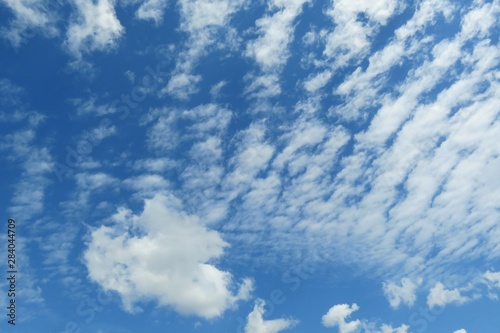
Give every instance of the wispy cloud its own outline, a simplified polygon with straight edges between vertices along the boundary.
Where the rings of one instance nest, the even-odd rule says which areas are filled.
[[[245,52],[246,56],[254,59],[257,64],[260,68],[260,73],[247,75],[247,80],[250,82],[245,93],[255,97],[264,98],[276,96],[281,93],[280,80],[280,74],[290,55],[289,47],[294,38],[294,25],[296,18],[301,14],[303,6],[310,0],[302,0],[284,1],[276,0],[269,3],[267,13],[261,18],[256,21],[256,31],[259,37],[253,40],[248,43]]]
[[[56,26],[57,19],[57,15],[49,1],[15,0],[2,0],[1,3],[10,9],[14,17],[11,19],[8,27],[2,27],[0,30],[0,34],[9,41],[16,48],[20,47],[26,40],[34,34],[40,33],[49,37],[55,37],[59,32]]]
[[[225,34],[230,34],[233,29],[230,25],[231,18],[243,5],[245,1],[237,0],[182,0],[177,3],[181,18],[180,29],[188,35],[184,45],[180,51],[179,49],[178,60],[167,86],[161,91],[182,100],[186,100],[190,96],[198,91],[197,84],[203,79],[200,75],[193,72],[200,58],[209,52],[214,46],[221,47],[222,44],[215,45],[218,37]],[[231,47],[229,44],[225,47]]]

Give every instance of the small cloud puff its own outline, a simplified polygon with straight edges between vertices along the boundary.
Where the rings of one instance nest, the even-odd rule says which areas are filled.
[[[265,301],[257,298],[253,311],[247,316],[247,323],[244,332],[247,333],[277,333],[294,326],[299,322],[292,319],[282,319],[284,318],[269,320],[264,320],[263,316],[265,312],[264,305],[265,307]]]
[[[354,332],[361,326],[361,322],[358,320],[347,322],[346,319],[350,317],[351,314],[359,309],[358,305],[354,303],[351,307],[347,304],[341,304],[333,306],[322,318],[322,324],[326,327],[338,327],[340,333],[349,333]]]
[[[403,278],[400,285],[392,282],[384,282],[383,287],[384,293],[389,301],[391,308],[395,309],[399,308],[400,304],[406,304],[409,308],[413,305],[416,299],[416,289],[421,283],[420,279],[415,282],[407,278]]]
[[[468,301],[469,298],[461,295],[460,289],[447,290],[442,283],[439,282],[431,289],[427,299],[427,303],[430,309],[438,306],[443,307],[449,304],[462,304]]]

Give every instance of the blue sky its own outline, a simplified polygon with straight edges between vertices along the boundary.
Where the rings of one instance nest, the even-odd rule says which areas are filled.
[[[18,271],[17,320],[15,329],[3,317],[0,332],[80,332],[103,333],[139,332],[334,333],[497,333],[500,326],[500,177],[499,0],[452,1],[440,0],[403,1],[225,0],[17,0],[0,0],[0,140],[2,185],[0,210],[4,220],[15,217]],[[8,302],[6,282],[2,282],[2,309]]]

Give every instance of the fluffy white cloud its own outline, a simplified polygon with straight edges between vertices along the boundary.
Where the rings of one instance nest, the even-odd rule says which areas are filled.
[[[427,303],[430,309],[438,306],[443,307],[449,304],[462,304],[468,301],[469,298],[461,295],[461,291],[458,289],[449,290],[444,287],[446,286],[439,282],[431,289],[427,299]]]
[[[163,19],[163,15],[168,3],[168,0],[144,0],[144,1],[137,10],[136,13],[137,18],[145,20],[153,20],[158,25]]]
[[[452,332],[455,333],[466,333],[468,332],[464,329],[459,329],[459,330]]]
[[[340,333],[351,333],[357,331],[361,326],[361,321],[357,320],[348,322],[346,321],[351,315],[351,314],[359,309],[358,305],[354,304],[351,306],[347,304],[340,304],[332,307],[328,311],[322,318],[322,324],[326,327],[338,327]]]
[[[326,327],[338,327],[339,333],[350,333],[354,332],[375,333],[408,333],[409,326],[404,324],[395,328],[391,325],[377,323],[365,320],[358,320],[347,322],[352,313],[358,310],[359,308],[356,303],[351,306],[347,304],[339,304],[332,307],[322,318],[322,324]]]
[[[416,299],[416,290],[418,286],[421,282],[421,279],[415,283],[411,279],[403,278],[400,285],[393,282],[387,282],[383,283],[383,288],[385,296],[388,298],[390,305],[393,309],[397,309],[401,303],[411,307],[414,303]]]
[[[124,308],[128,311],[136,311],[136,303],[143,300],[156,300],[160,305],[170,307],[182,314],[192,314],[207,318],[218,317],[241,300],[248,298],[252,289],[252,281],[246,278],[238,287],[234,281],[232,275],[215,267],[212,262],[223,255],[224,249],[227,245],[216,231],[208,230],[198,218],[183,212],[179,201],[171,195],[157,195],[145,201],[144,211],[139,215],[135,215],[130,212],[116,215],[114,224],[110,226],[101,226],[92,232],[90,241],[84,256],[90,278],[101,285],[104,289],[118,292],[122,299]]]
[[[120,38],[124,31],[123,27],[116,16],[114,0],[99,0],[95,2],[83,0],[72,0],[72,4],[76,12],[71,20],[67,31],[65,44],[69,52],[79,61],[84,54],[96,51],[108,51],[116,47],[118,39]]]
[[[264,320],[263,316],[265,312],[265,303],[262,299],[257,299],[253,311],[247,316],[247,323],[244,330],[245,333],[277,333],[292,327],[298,323],[298,321],[290,319],[282,319]]]
[[[383,324],[380,331],[378,332],[383,333],[408,333],[409,326],[407,325],[401,325],[401,326],[397,328],[393,328],[391,325]],[[371,332],[366,332],[369,333]]]

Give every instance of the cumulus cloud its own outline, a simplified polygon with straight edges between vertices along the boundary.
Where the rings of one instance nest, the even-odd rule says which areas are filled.
[[[136,17],[140,19],[147,20],[151,20],[158,24],[162,22],[163,18],[164,12],[168,4],[168,0],[145,0],[136,11]]]
[[[85,54],[97,51],[109,51],[117,46],[117,42],[125,30],[116,16],[115,5],[115,0],[99,0],[95,2],[83,0],[73,0],[72,3],[76,12],[70,22],[67,31],[65,44],[69,52],[79,61]]]
[[[383,324],[379,333],[408,333],[409,327],[408,325],[401,325],[400,327],[394,328],[391,325]],[[367,333],[372,333],[368,331],[367,331]]]
[[[443,307],[449,304],[462,304],[470,300],[469,298],[462,295],[459,289],[448,290],[442,283],[439,282],[431,289],[427,299],[427,303],[430,308],[439,307]]]
[[[91,279],[101,285],[104,289],[118,292],[122,299],[124,308],[128,311],[137,311],[136,303],[145,300],[156,300],[160,305],[169,307],[182,314],[191,314],[207,318],[217,317],[236,305],[238,301],[248,299],[252,290],[252,282],[247,278],[238,286],[230,273],[219,269],[213,263],[224,254],[224,250],[228,245],[216,231],[207,229],[197,217],[183,213],[179,200],[170,195],[156,195],[152,198],[145,200],[144,210],[138,215],[129,212],[116,215],[114,224],[100,227],[93,231],[84,257]]]
[[[299,323],[298,321],[291,319],[287,319],[279,318],[281,319],[266,320],[262,318],[265,312],[265,300],[257,299],[253,310],[248,316],[246,325],[244,331],[246,333],[277,333],[292,327]]]
[[[464,329],[459,329],[459,330],[452,332],[455,333],[466,333],[468,332]]]
[[[382,324],[367,320],[363,320],[347,321],[353,312],[357,311],[359,308],[356,303],[351,306],[347,304],[338,304],[329,309],[329,311],[322,318],[322,324],[326,327],[337,327],[339,332],[340,333],[352,333],[356,332],[373,333],[408,333],[409,326],[404,324],[398,327],[394,327],[388,324]]]
[[[351,306],[347,304],[340,304],[332,307],[328,311],[322,318],[322,324],[326,327],[338,327],[340,333],[349,333],[356,332],[361,326],[361,320],[356,320],[348,322],[347,321],[351,314],[359,309],[358,305],[354,304]]]
[[[397,309],[401,304],[406,304],[409,308],[413,305],[416,299],[416,290],[418,286],[421,282],[421,279],[415,283],[411,279],[403,278],[400,285],[393,282],[387,282],[383,283],[383,289],[385,295],[389,301],[390,305],[393,309]]]

